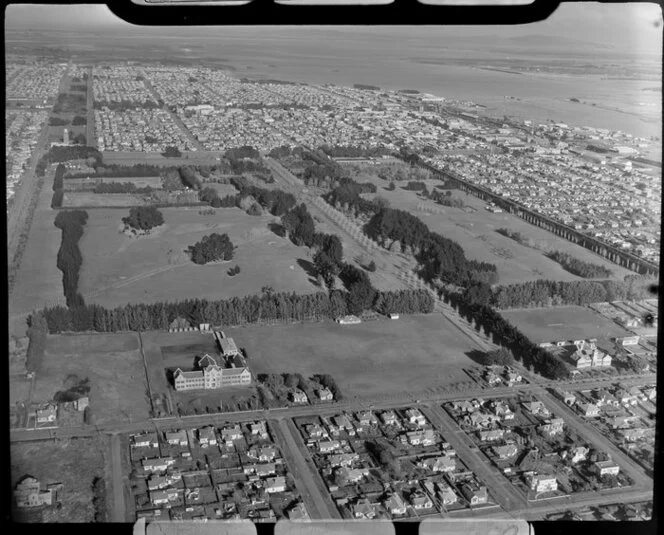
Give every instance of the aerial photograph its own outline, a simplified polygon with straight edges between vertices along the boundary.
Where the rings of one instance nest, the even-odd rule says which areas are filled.
[[[6,165],[11,521],[19,523],[136,523],[241,521],[259,523],[347,520],[379,523],[453,521],[636,521],[635,533],[653,523],[662,176],[662,9],[655,3],[605,4],[561,4],[547,20],[514,26],[389,26],[140,26],[122,20],[105,5],[10,5],[5,12]]]

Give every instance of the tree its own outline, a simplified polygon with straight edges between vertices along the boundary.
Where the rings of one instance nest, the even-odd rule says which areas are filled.
[[[371,272],[375,272],[377,268],[376,265],[375,261],[372,260],[368,265],[367,268],[367,270]]]
[[[163,224],[164,220],[162,212],[158,210],[155,206],[137,206],[139,207],[131,207],[129,216],[122,219],[123,223],[135,229],[145,231],[154,228]]]
[[[366,281],[359,281],[352,284],[349,289],[347,303],[348,301],[348,310],[350,314],[356,315],[361,313],[365,310],[371,308],[376,297],[376,290]]]
[[[504,347],[501,347],[495,350],[485,353],[482,358],[484,365],[499,365],[508,366],[513,364],[514,360],[513,356],[510,350]]]
[[[291,373],[288,373],[284,374],[284,385],[288,388],[294,388],[298,386],[299,382],[299,380],[296,374]]]
[[[85,135],[81,133],[80,133],[73,137],[73,139],[74,143],[85,146],[87,144],[87,140]]]
[[[203,237],[201,241],[188,248],[192,261],[198,264],[205,264],[209,262],[220,260],[232,260],[235,248],[227,234],[221,234],[214,233]]]
[[[169,146],[161,153],[164,157],[168,158],[173,157],[180,157],[183,155],[182,154],[178,148],[174,146]]]
[[[394,181],[390,181],[390,182],[387,189],[390,191],[392,191],[396,190],[396,186]]]

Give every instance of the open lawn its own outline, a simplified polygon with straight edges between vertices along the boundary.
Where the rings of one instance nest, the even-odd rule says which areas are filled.
[[[278,237],[267,226],[274,219],[271,215],[251,216],[236,208],[219,209],[214,216],[199,215],[199,208],[161,208],[166,223],[147,237],[135,239],[120,233],[118,228],[128,211],[111,209],[90,211],[84,234],[80,242],[83,259],[79,288],[87,301],[111,307],[133,302],[153,302],[201,297],[212,299],[239,297],[260,292],[262,286],[267,285],[278,291],[313,292],[318,290],[302,266],[308,261],[308,248],[295,246],[287,239]],[[193,263],[185,252],[187,248],[213,232],[228,234],[233,244],[238,247],[231,262],[199,266]],[[226,272],[237,263],[242,272],[232,277]]]
[[[507,320],[520,330],[535,343],[594,338],[606,342],[613,337],[629,336],[630,333],[609,319],[588,308],[575,306],[567,306],[536,309],[527,309],[515,311],[505,311],[501,313]]]
[[[145,194],[117,193],[107,193],[103,194],[85,191],[65,191],[63,197],[62,205],[64,208],[107,207],[117,207],[136,206],[148,204],[144,199]]]
[[[517,217],[506,213],[492,213],[485,210],[486,203],[459,190],[453,190],[453,198],[460,198],[470,210],[441,206],[432,201],[419,198],[415,192],[402,189],[406,182],[402,182],[394,191],[386,191],[389,182],[368,174],[358,177],[357,181],[370,181],[378,187],[377,195],[388,200],[391,207],[411,212],[425,223],[431,230],[459,243],[469,259],[494,263],[498,270],[500,285],[544,278],[554,280],[581,280],[539,251],[522,245],[496,232],[499,228],[506,228],[519,233],[550,249],[566,252],[580,260],[605,266],[620,278],[632,272],[618,266],[582,247],[532,225]],[[428,180],[429,187],[440,184],[439,180]],[[419,208],[428,207],[435,213],[427,213]],[[365,195],[367,199],[375,195]]]
[[[91,389],[89,395],[93,423],[125,422],[149,418],[149,405],[144,367],[138,344],[138,335],[133,333],[90,335],[54,335],[48,337],[47,346],[40,370],[36,374],[37,379],[33,398],[34,402],[43,402],[51,400],[56,392],[63,389],[64,382],[69,375],[75,375],[82,379],[88,378]]]
[[[474,364],[464,353],[477,348],[440,314],[403,316],[398,320],[380,320],[354,325],[342,325],[334,323],[324,323],[226,328],[225,333],[233,338],[238,346],[246,348],[249,366],[254,374],[296,372],[308,377],[318,373],[327,373],[333,376],[345,397],[382,395],[407,390],[416,395],[426,389],[469,380],[461,368]]]
[[[104,460],[105,450],[101,439],[80,438],[66,440],[16,443],[11,445],[11,484],[13,488],[20,479],[27,475],[31,475],[39,480],[44,490],[48,484],[63,483],[63,488],[59,492],[58,500],[63,504],[58,510],[55,505],[35,512],[19,513],[14,520],[32,522],[68,522],[85,523],[94,521],[94,512],[92,487],[94,477],[104,477]]]

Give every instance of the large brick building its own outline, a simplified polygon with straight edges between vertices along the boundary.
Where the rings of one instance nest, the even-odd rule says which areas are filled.
[[[190,371],[184,371],[179,368],[174,372],[174,385],[176,390],[180,391],[200,389],[216,389],[231,386],[247,385],[251,383],[251,373],[246,365],[243,358],[238,354],[232,356],[225,359],[226,366],[219,365],[215,359],[206,353],[201,359],[198,364],[198,370]]]

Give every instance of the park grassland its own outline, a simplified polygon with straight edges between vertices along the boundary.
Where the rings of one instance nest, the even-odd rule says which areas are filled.
[[[64,383],[70,375],[75,375],[82,380],[89,379],[89,398],[92,423],[96,424],[117,423],[148,419],[150,407],[143,361],[139,348],[139,342],[137,333],[120,333],[122,334],[54,335],[48,337],[46,349],[37,377],[33,398],[33,402],[44,402],[52,400],[56,392],[66,390]]]
[[[394,191],[385,190],[389,182],[367,173],[359,176],[355,180],[373,182],[378,188],[376,195],[387,199],[391,207],[410,212],[424,222],[431,230],[461,244],[468,259],[492,263],[496,265],[499,277],[499,284],[509,284],[542,279],[569,281],[582,279],[567,271],[556,262],[546,257],[541,251],[519,244],[514,240],[495,232],[502,227],[517,232],[550,250],[565,252],[580,260],[604,266],[613,272],[614,276],[621,279],[632,272],[609,261],[580,246],[507,213],[491,213],[485,209],[486,202],[458,190],[452,190],[454,198],[459,198],[473,212],[465,209],[441,206],[430,200],[423,200],[413,191],[404,190],[405,182],[401,182]],[[429,188],[443,183],[437,179],[426,180]],[[423,205],[432,209],[437,213],[428,213],[417,208]],[[369,199],[375,196],[363,195]]]
[[[572,306],[564,306],[538,309],[525,309],[500,312],[502,316],[536,344],[540,343],[567,340],[575,340],[593,338],[597,338],[599,342],[609,343],[611,338],[627,336],[631,334],[611,320],[586,307]]]
[[[31,522],[50,523],[57,522],[86,523],[93,522],[95,515],[92,486],[94,478],[104,476],[104,458],[105,446],[99,437],[60,440],[56,441],[20,442],[12,444],[10,449],[11,463],[11,472],[10,476],[12,488],[27,474],[37,478],[45,489],[47,484],[62,483],[64,488],[60,492],[61,508],[49,507],[37,511],[19,512],[15,520],[21,522]]]
[[[234,338],[238,346],[246,349],[249,365],[253,374],[295,372],[307,377],[319,373],[332,375],[345,398],[360,397],[378,397],[406,391],[417,397],[424,390],[469,380],[462,368],[472,366],[474,362],[465,354],[477,349],[471,341],[440,314],[403,316],[398,320],[383,319],[355,325],[342,325],[334,323],[319,323],[267,326],[237,327],[225,329],[226,334]]]
[[[166,223],[141,239],[132,239],[119,232],[122,217],[128,216],[128,211],[108,209],[90,210],[84,235],[79,244],[84,258],[78,287],[87,302],[112,307],[129,303],[183,300],[196,297],[210,300],[245,296],[260,293],[262,286],[270,286],[275,292],[284,291],[308,294],[319,290],[303,267],[307,265],[309,250],[305,247],[297,247],[288,240],[276,235],[268,226],[275,218],[269,215],[251,216],[236,208],[217,209],[215,215],[201,215],[198,208],[161,208]],[[237,248],[232,261],[199,266],[193,263],[185,252],[187,248],[211,233],[227,234]],[[228,268],[239,265],[242,271],[233,277],[227,274]]]

